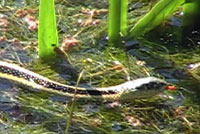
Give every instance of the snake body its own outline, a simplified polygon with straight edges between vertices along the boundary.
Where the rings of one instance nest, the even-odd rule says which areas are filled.
[[[58,82],[49,79],[45,77],[26,69],[15,64],[10,63],[2,61],[0,61],[0,78],[6,79],[13,82],[21,85],[30,89],[49,92],[66,96],[74,96],[74,94],[76,94],[76,98],[97,98],[107,100],[127,100],[139,98],[145,98],[153,96],[165,90],[167,83],[163,80],[153,77],[149,77],[141,78],[134,80],[128,81],[124,83],[114,86],[102,88],[94,88],[92,87],[88,88],[78,87],[62,84]]]

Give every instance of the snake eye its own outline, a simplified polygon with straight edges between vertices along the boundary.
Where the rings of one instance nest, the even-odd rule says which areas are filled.
[[[168,85],[164,88],[167,90],[172,91],[177,89],[176,86],[172,85]]]

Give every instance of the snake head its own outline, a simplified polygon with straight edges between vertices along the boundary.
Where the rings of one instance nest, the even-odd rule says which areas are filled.
[[[166,81],[153,77],[144,77],[146,78],[142,78],[131,81],[129,81],[129,88],[128,86],[122,95],[123,99],[125,98],[130,99],[148,98],[154,96],[162,92],[167,89],[168,85],[169,85]]]

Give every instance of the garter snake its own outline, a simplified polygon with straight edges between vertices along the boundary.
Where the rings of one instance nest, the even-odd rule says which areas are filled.
[[[107,100],[127,100],[139,98],[145,98],[153,96],[165,90],[168,85],[165,81],[154,77],[149,77],[141,78],[134,80],[128,81],[124,83],[114,86],[102,88],[94,88],[92,87],[88,88],[78,87],[62,84],[58,82],[54,81],[51,80],[38,74],[28,70],[15,64],[10,63],[2,61],[0,61],[0,78],[6,79],[13,82],[21,85],[27,88],[41,91],[45,91],[49,92],[66,96],[70,96],[72,97],[76,92],[76,98],[99,98]]]

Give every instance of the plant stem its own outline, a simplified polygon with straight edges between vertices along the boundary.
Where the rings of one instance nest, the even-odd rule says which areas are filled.
[[[49,59],[49,57],[55,56],[54,48],[59,46],[58,41],[58,37],[56,25],[56,21],[54,5],[54,0],[40,0],[39,13],[39,25],[38,36],[39,54],[40,58],[47,59]]]
[[[184,7],[184,16],[182,25],[182,29],[181,44],[182,42],[185,46],[188,42],[188,37],[194,29],[195,30],[196,30],[200,28],[199,24],[200,22],[199,18],[200,16],[200,0],[194,0],[196,1],[191,1],[187,3],[185,3],[183,7]]]
[[[76,87],[74,95],[72,99],[72,103],[70,109],[70,111],[68,112],[70,112],[68,117],[67,124],[65,132],[65,134],[69,134],[69,129],[71,125],[72,118],[75,105],[76,101],[76,94],[77,88],[83,75],[84,71],[82,71],[79,76],[79,77],[77,81]]]
[[[121,36],[125,36],[127,33],[127,18],[128,4],[128,0],[109,0],[109,20],[108,24],[109,30],[108,28],[109,44],[112,46],[118,47],[122,47],[121,42]]]

